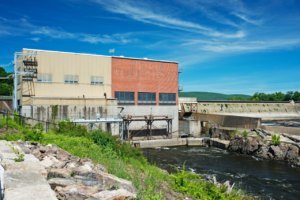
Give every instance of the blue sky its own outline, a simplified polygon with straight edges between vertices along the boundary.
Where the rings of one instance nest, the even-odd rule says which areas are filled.
[[[257,92],[267,92],[300,90],[300,0],[250,0],[246,1],[232,0],[175,0],[171,1],[161,0],[47,0],[39,1],[2,0],[0,4],[0,64],[8,70],[12,70],[11,62],[15,51],[19,51],[23,48],[35,48],[53,50],[102,54],[109,55],[109,49],[115,49],[114,55],[121,55],[125,56],[178,61],[183,72],[179,78],[184,91],[207,91],[231,94],[237,93],[250,94]]]

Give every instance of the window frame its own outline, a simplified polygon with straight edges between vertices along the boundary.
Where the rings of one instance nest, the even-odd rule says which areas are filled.
[[[176,105],[176,101],[177,97],[176,98],[176,93],[159,93],[159,105]]]
[[[154,92],[138,92],[138,105],[156,105],[156,93]]]
[[[121,105],[134,105],[135,103],[135,92],[129,91],[115,91],[115,97],[118,101],[118,104]]]
[[[90,79],[90,85],[103,85],[104,83],[103,76],[91,76]]]
[[[52,74],[48,73],[38,73],[37,76],[37,82],[42,83],[50,83],[54,82],[52,80]]]
[[[65,76],[64,74],[64,83],[67,84],[79,84],[79,76],[77,75],[66,74]]]

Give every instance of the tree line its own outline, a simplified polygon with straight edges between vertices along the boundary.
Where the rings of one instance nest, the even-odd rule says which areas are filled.
[[[13,81],[12,77],[8,79],[0,79],[0,96],[11,96],[13,91]],[[6,77],[10,75],[11,73],[6,72],[4,68],[2,67],[0,67],[0,77]]]
[[[255,93],[250,99],[250,100],[257,101],[288,101],[292,100],[296,101],[300,101],[300,92],[298,91],[289,91],[285,93],[280,92],[270,93],[269,94],[265,93]]]

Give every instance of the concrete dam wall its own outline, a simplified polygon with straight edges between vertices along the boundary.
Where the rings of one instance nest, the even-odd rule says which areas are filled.
[[[237,101],[197,101],[190,99],[181,99],[180,101],[179,116],[181,121],[180,123],[180,132],[185,133],[189,133],[195,135],[199,135],[202,130],[206,129],[205,123],[208,122],[212,126],[228,127],[237,128],[254,129],[260,127],[262,121],[269,120],[273,120],[300,119],[300,102],[269,102]]]
[[[300,117],[300,103],[298,102],[255,102],[249,101],[245,102],[235,101],[199,101],[201,102],[187,103],[181,102],[181,111],[184,113],[189,113],[212,114],[228,115],[243,116],[264,118],[280,117],[284,118],[295,117]]]

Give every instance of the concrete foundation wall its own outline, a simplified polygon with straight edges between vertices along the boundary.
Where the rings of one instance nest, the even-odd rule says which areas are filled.
[[[197,120],[179,120],[179,134],[191,134],[195,137],[196,137],[200,136],[201,132],[201,121]]]

